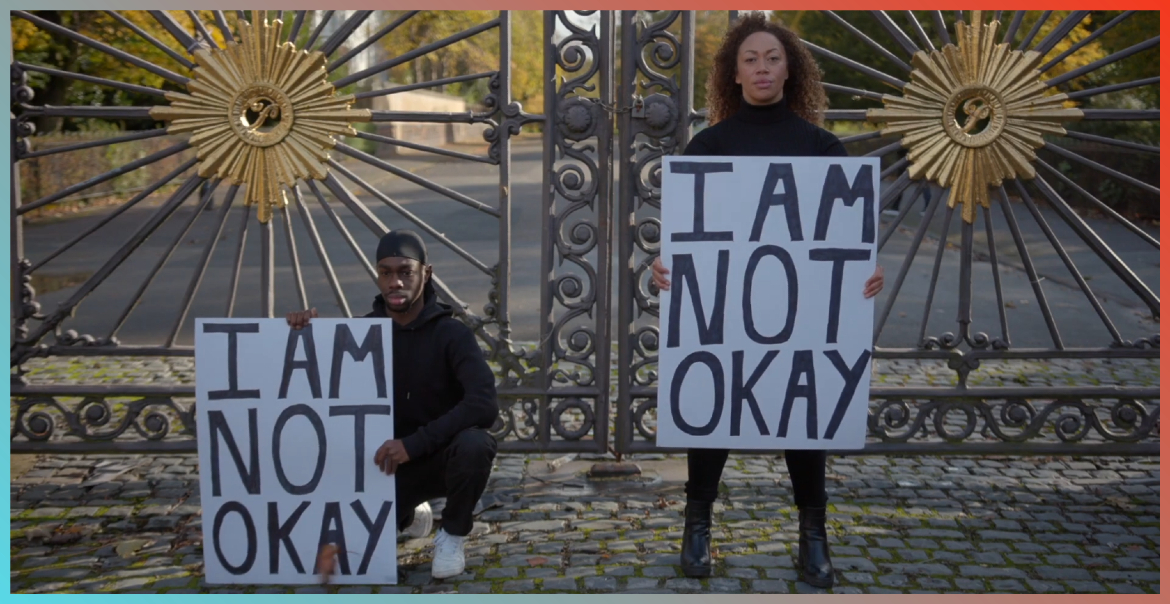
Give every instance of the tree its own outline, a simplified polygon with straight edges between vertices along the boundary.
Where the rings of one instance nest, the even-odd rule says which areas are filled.
[[[14,60],[107,79],[167,90],[180,90],[179,86],[153,73],[60,35],[42,30],[24,19],[12,18]],[[180,74],[185,74],[185,68],[164,52],[104,12],[96,11],[30,11],[36,16]],[[32,72],[28,81],[34,91],[36,104],[55,105],[126,105],[147,106],[159,103],[158,97]],[[153,17],[142,11],[128,11],[122,14],[137,26],[180,53],[186,54]],[[96,126],[93,122],[55,118],[40,118],[35,123],[38,133],[50,133],[64,129],[73,130]],[[157,127],[148,121],[130,122],[119,123],[125,129]],[[173,11],[182,23],[191,21],[180,11]]]

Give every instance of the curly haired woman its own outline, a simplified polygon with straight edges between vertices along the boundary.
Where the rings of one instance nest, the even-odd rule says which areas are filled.
[[[725,36],[706,85],[710,127],[698,133],[685,149],[684,155],[717,156],[847,156],[845,148],[835,135],[820,127],[827,104],[819,68],[796,34],[756,13],[739,19]],[[834,583],[826,530],[826,454],[824,450],[791,450],[784,453],[799,514],[798,572],[801,580],[813,586],[827,588]],[[688,458],[687,499],[681,558],[684,573],[691,577],[709,577],[712,567],[710,551],[712,506],[718,494],[718,484],[730,451],[715,449],[689,449]],[[885,283],[880,265],[864,286],[863,295],[868,299],[878,294]],[[653,280],[661,290],[669,290],[668,271],[658,258],[653,265]]]

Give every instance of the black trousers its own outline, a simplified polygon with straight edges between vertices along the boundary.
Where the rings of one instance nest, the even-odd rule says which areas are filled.
[[[458,433],[446,447],[425,458],[413,459],[396,470],[396,486],[397,523],[401,532],[413,521],[414,508],[424,502],[446,496],[446,504],[442,513],[442,528],[451,536],[466,536],[471,532],[473,525],[473,511],[486,487],[497,450],[497,443],[494,437],[486,431],[472,428]]]
[[[792,485],[795,503],[798,508],[817,508],[826,506],[827,498],[825,483],[827,454],[824,450],[788,450],[784,454]],[[687,454],[688,462],[688,480],[685,486],[687,499],[711,503],[718,497],[718,487],[722,472],[729,455],[729,450],[709,449],[689,449]]]

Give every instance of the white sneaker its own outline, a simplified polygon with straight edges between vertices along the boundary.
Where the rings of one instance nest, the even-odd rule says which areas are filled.
[[[434,542],[434,555],[432,565],[432,576],[436,579],[443,579],[456,576],[464,572],[465,565],[464,548],[466,537],[460,537],[449,535],[445,530],[441,529],[437,532]]]
[[[425,502],[415,508],[413,522],[405,529],[404,534],[413,539],[421,538],[430,534],[433,526],[433,514],[429,503]]]

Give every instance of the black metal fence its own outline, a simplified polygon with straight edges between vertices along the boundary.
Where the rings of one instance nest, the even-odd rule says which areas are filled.
[[[333,299],[342,316],[360,314],[347,289],[366,287],[375,274],[359,241],[382,234],[391,218],[418,230],[463,265],[458,288],[438,279],[435,286],[476,332],[497,372],[502,413],[495,429],[503,450],[636,453],[655,449],[658,293],[649,282],[649,268],[659,249],[660,159],[681,150],[705,115],[694,103],[695,57],[696,15],[689,11],[544,11],[544,114],[529,113],[512,97],[513,15],[504,10],[487,22],[360,69],[340,69],[419,12],[383,19],[373,11],[298,11],[281,32],[292,42],[311,30],[306,47],[326,54],[335,88],[358,85],[357,99],[370,99],[430,85],[487,79],[489,93],[466,113],[370,110],[371,122],[483,124],[487,152],[477,155],[360,131],[354,135],[370,144],[401,147],[495,170],[495,194],[477,198],[339,141],[323,181],[308,179],[289,188],[290,204],[262,224],[236,199],[239,186],[192,172],[197,163],[186,141],[33,200],[20,199],[20,161],[166,135],[163,129],[32,152],[26,143],[37,117],[151,120],[151,107],[39,105],[26,81],[32,71],[119,88],[129,84],[17,62],[13,63],[12,177],[12,452],[194,451],[193,385],[31,385],[21,374],[37,358],[190,358],[194,349],[184,345],[196,314],[233,315],[250,293],[258,293],[260,315],[273,317],[277,297],[293,298],[305,309],[314,282]],[[890,277],[875,329],[877,363],[945,364],[953,374],[942,386],[873,386],[866,453],[1158,454],[1159,392],[1155,386],[970,386],[969,376],[987,362],[1158,359],[1159,297],[1064,196],[1072,191],[1134,237],[1134,245],[1159,249],[1159,240],[1042,160],[1036,179],[1004,181],[975,222],[959,221],[956,325],[944,334],[928,330],[955,208],[947,204],[949,190],[929,198],[915,228],[907,219],[927,184],[911,178],[901,139],[861,126],[841,140],[856,153],[886,158],[881,203],[885,211],[880,247],[901,231],[911,242]],[[512,336],[513,212],[518,184],[512,179],[513,143],[529,123],[544,132],[539,220],[519,228],[540,231],[539,337],[531,343]],[[29,258],[23,242],[23,216],[180,152],[191,157],[51,252]],[[1008,15],[930,13],[930,18],[872,10],[870,15],[831,15],[844,29],[912,72],[911,58],[952,43],[949,21],[1008,20]],[[45,265],[67,252],[79,253],[97,237],[124,237],[101,228],[169,183],[179,184],[90,276],[45,307],[31,283]],[[360,89],[362,81],[475,36],[495,37],[499,68],[404,86]],[[464,245],[356,172],[362,164],[423,189],[495,231],[494,245]],[[121,344],[117,337],[129,316],[168,311],[145,294],[189,233],[205,243],[187,267],[172,321],[159,344]],[[1057,217],[1156,321],[1146,334],[1116,324],[1048,220]],[[1052,345],[1013,346],[1004,309],[1004,250],[996,242],[1009,242],[1028,281]],[[1106,334],[1092,346],[1065,346],[1062,335],[1085,328],[1057,307],[1037,270],[1038,257],[1056,255]],[[267,15],[214,11],[214,21],[185,30],[167,10],[150,13],[188,54],[217,45],[212,28],[225,40],[239,39],[241,23],[261,24]],[[928,268],[933,276],[913,345],[882,346],[883,329],[908,302],[898,297],[909,274]],[[1050,10],[1025,35],[1022,11],[1013,13],[1000,42],[1048,54],[1089,12],[1074,10],[1046,31]],[[25,11],[11,12],[18,19],[186,85],[187,78]],[[834,61],[873,78],[886,93],[906,85],[912,74],[889,75],[866,66],[864,57],[849,57],[809,44],[820,60]],[[1045,149],[1097,174],[1156,195],[1155,186],[1049,142]],[[105,335],[74,329],[94,298],[124,311],[105,321]],[[1050,89],[1158,44],[1155,39],[1042,83]],[[1084,109],[1083,120],[1159,120],[1157,110]],[[896,43],[890,50],[850,25],[858,18],[874,18]],[[1072,131],[1067,136],[1154,156],[1158,148]],[[870,124],[868,110],[828,109],[828,123]],[[884,94],[825,82],[826,92],[871,100],[880,109]],[[997,311],[973,308],[973,290],[994,288]],[[193,71],[193,61],[139,29],[139,33]],[[141,267],[147,278],[125,279],[122,266]],[[217,208],[211,205],[216,188],[227,188]],[[974,315],[994,317],[983,332]],[[336,229],[336,246],[325,242],[327,229]],[[172,243],[144,248],[165,234]],[[1133,12],[1095,30],[1108,30]],[[484,300],[480,310],[464,299]]]

